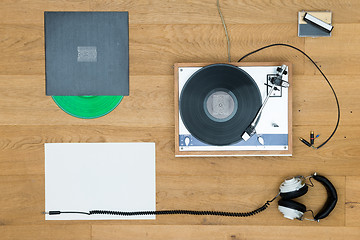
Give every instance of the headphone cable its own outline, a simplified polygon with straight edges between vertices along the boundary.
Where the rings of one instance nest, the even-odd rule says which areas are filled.
[[[43,214],[55,215],[64,214],[74,214],[97,215],[113,215],[128,216],[151,215],[209,215],[221,216],[232,217],[247,217],[252,216],[261,212],[267,209],[271,202],[273,202],[279,195],[278,193],[274,198],[268,201],[260,207],[252,211],[248,212],[238,212],[216,211],[210,211],[188,210],[169,210],[147,211],[122,211],[100,210],[90,210],[89,212],[73,211],[55,211],[43,212]]]
[[[337,109],[337,121],[334,129],[330,136],[322,143],[318,146],[317,147],[313,146],[311,146],[312,148],[317,149],[318,149],[325,145],[333,136],[337,130],[340,120],[340,108],[338,99],[334,89],[324,73],[322,71],[312,58],[305,53],[305,52],[298,48],[294,46],[288,44],[280,43],[275,43],[277,44],[272,44],[262,47],[247,54],[242,57],[237,61],[240,62],[247,57],[264,49],[276,46],[282,46],[291,48],[301,53],[309,59],[314,65],[325,79],[332,91],[336,101]]]

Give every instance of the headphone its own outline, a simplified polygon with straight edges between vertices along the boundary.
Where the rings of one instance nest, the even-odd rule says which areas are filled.
[[[306,177],[302,176],[298,176],[287,179],[281,184],[279,192],[273,199],[268,201],[260,207],[252,211],[246,212],[207,211],[197,210],[161,210],[131,211],[97,210],[91,210],[87,212],[71,211],[55,211],[43,212],[43,214],[56,215],[67,213],[74,214],[99,215],[117,215],[124,216],[147,215],[173,215],[177,214],[192,215],[210,215],[234,217],[249,217],[259,213],[267,209],[271,202],[273,202],[279,195],[281,198],[278,202],[278,208],[281,213],[283,213],[284,217],[289,219],[310,220],[319,222],[319,220],[328,216],[335,207],[337,202],[337,193],[335,188],[329,180],[323,176],[315,174]],[[312,210],[306,210],[306,206],[291,199],[293,199],[305,195],[308,191],[308,186],[313,187],[313,184],[310,179],[313,178],[320,183],[326,188],[328,197],[326,202],[322,209],[315,216]],[[303,217],[304,213],[308,211],[312,211],[313,219],[308,219]],[[311,185],[304,182],[309,179]]]
[[[278,202],[278,210],[283,213],[284,217],[292,220],[295,219],[302,220],[304,219],[309,220],[313,220],[319,222],[319,220],[324,218],[328,216],[335,207],[337,202],[337,192],[335,188],[331,182],[325,177],[315,173],[307,177],[299,176],[293,177],[285,180],[280,186],[280,192],[279,194],[281,198]],[[313,183],[311,181],[311,177],[321,184],[326,188],[327,194],[327,198],[326,202],[322,208],[315,216],[312,210],[307,210],[305,205],[293,200],[294,199],[304,195],[308,192],[308,187],[314,187]],[[304,213],[308,211],[311,211],[313,215],[313,219],[307,219],[303,217]],[[304,182],[309,179],[311,185]]]

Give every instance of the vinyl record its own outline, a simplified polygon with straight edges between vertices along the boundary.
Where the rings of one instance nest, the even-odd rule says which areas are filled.
[[[226,64],[214,64],[202,68],[193,74],[187,81],[182,90],[180,97],[179,107],[181,118],[185,126],[192,135],[199,140],[207,144],[220,146],[229,145],[241,141],[241,137],[245,130],[252,122],[261,106],[262,102],[261,95],[256,83],[251,76],[241,69],[232,65]]]
[[[124,96],[52,96],[53,99],[58,106],[65,112],[75,117],[87,119],[91,119],[100,117],[105,115],[112,111],[115,107],[116,108],[121,101]]]

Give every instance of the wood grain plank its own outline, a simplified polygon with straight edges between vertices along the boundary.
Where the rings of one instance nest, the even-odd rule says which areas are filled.
[[[239,1],[235,0],[219,1],[226,22],[230,24],[252,24],[297,23],[297,12],[304,10],[330,10],[337,11],[333,18],[333,22],[359,22],[359,13],[360,5],[358,1],[354,0],[341,1],[331,0],[299,0],[295,1],[267,0]],[[91,9],[105,11],[129,11],[130,19],[130,23],[152,23],[161,24],[165,23],[170,24],[191,24],[196,23],[200,24],[215,23],[220,23],[216,5],[216,0],[197,0],[175,1],[161,1],[163,2],[141,0],[136,1],[126,0],[128,1],[105,0],[91,0]]]
[[[37,125],[42,123],[48,125],[61,123],[62,124],[76,125],[80,124],[99,125],[129,126],[147,127],[168,126],[173,124],[173,91],[169,91],[173,86],[173,76],[154,76],[130,77],[130,96],[126,96],[115,110],[109,114],[103,117],[91,120],[79,119],[71,116],[62,111],[55,103],[50,96],[45,96],[45,81],[43,76],[0,76],[0,90],[2,93],[0,96],[0,108],[1,112],[0,119],[0,124],[24,124],[28,123]]]
[[[42,226],[38,225],[28,225],[26,226],[0,226],[0,234],[2,240],[14,240],[18,239],[27,240],[39,239],[46,240],[46,239],[51,240],[91,240],[91,227],[87,225],[77,225],[73,226],[69,225],[53,225],[49,226],[43,225]]]
[[[0,189],[2,193],[2,196],[0,200],[1,208],[0,213],[1,225],[17,225],[27,223],[39,223],[44,222],[44,215],[40,213],[44,212],[44,190],[45,186],[44,179],[44,175],[30,175],[26,176],[0,176]]]
[[[295,125],[329,125],[335,126],[337,118],[337,108],[334,96],[332,90],[321,75],[299,75],[294,76],[293,85],[293,121]],[[357,100],[359,95],[357,92],[357,87],[360,83],[360,75],[327,75],[328,79],[336,92],[339,101],[341,112],[341,116],[340,125],[358,125],[358,120],[360,117],[360,107]],[[351,81],[347,81],[347,79],[351,79]]]
[[[353,34],[360,31],[360,23],[354,23],[352,24],[335,24],[334,30],[331,37],[327,38],[306,38],[305,45],[306,52],[320,65],[325,74],[358,74],[358,67],[360,63],[360,53],[358,50],[360,46],[360,38],[359,34]],[[309,66],[313,64],[306,61],[306,73],[310,74],[314,73],[319,74],[315,68]],[[352,78],[345,78],[344,81],[352,81]]]
[[[90,226],[90,221],[45,221],[45,215],[41,213],[45,211],[45,178],[44,174],[38,175],[32,175],[6,176],[0,176],[0,189],[2,196],[0,199],[0,236],[3,237],[2,232],[8,232],[9,235],[4,234],[11,239],[11,235],[19,236],[14,239],[20,239],[21,233],[16,235],[16,231],[6,228],[1,229],[2,226],[17,226],[21,229],[23,225],[24,237],[29,235],[29,239],[35,239],[34,233],[39,230],[44,231],[43,235],[39,234],[38,239],[46,238],[50,231],[58,232],[59,234],[56,239],[68,238],[60,235],[72,230],[77,232],[76,228],[79,228],[79,233],[74,233],[74,237],[78,237],[81,238],[90,236],[89,227],[80,226],[85,225]],[[38,229],[33,232],[29,229],[34,225],[35,229]],[[56,225],[64,225],[64,227],[57,228]],[[40,225],[46,226],[41,228]],[[55,226],[52,230],[51,226]]]
[[[0,24],[0,49],[2,57],[0,59],[0,72],[3,74],[45,74],[45,64],[44,41],[44,30],[43,25],[30,25],[20,24],[16,25],[6,24]]]
[[[31,1],[23,0],[19,0],[15,2],[11,0],[2,0],[0,3],[0,23],[24,23],[37,24],[43,22],[43,11],[129,11],[130,19],[130,23],[141,24],[209,24],[220,24],[220,20],[216,6],[216,0],[159,1],[154,1],[140,0],[134,1],[128,0],[124,1],[108,0],[67,0],[57,1],[35,0]],[[220,5],[225,18],[226,22],[230,24],[263,24],[286,23],[297,23],[297,12],[303,10],[333,10],[335,13],[333,17],[333,22],[338,23],[346,23],[359,22],[359,12],[360,6],[357,0],[338,1],[336,0],[314,0],[308,1],[304,0],[288,1],[275,0],[275,1],[266,0],[244,1],[229,0],[227,1],[220,1]]]
[[[309,126],[294,127],[293,131],[294,141],[293,157],[204,157],[196,158],[192,157],[180,158],[175,158],[174,145],[174,128],[131,127],[105,126],[42,126],[0,126],[0,175],[43,174],[44,164],[44,143],[49,142],[156,142],[157,175],[175,175],[236,176],[240,173],[244,175],[265,176],[277,173],[294,175],[314,171],[318,171],[328,175],[352,175],[359,176],[360,163],[358,159],[360,152],[360,138],[360,127],[350,127],[340,126],[339,131],[329,143],[319,150],[309,148],[299,141],[297,137],[309,138]],[[317,127],[314,132],[322,134],[314,143],[318,144],[327,137],[328,127]]]
[[[130,76],[130,96],[124,98],[118,107],[108,115],[98,119],[88,120],[75,118],[63,112],[53,101],[50,96],[45,96],[45,79],[42,75],[25,76],[0,75],[0,108],[1,112],[0,119],[0,124],[7,125],[15,125],[19,124],[32,125],[104,125],[125,126],[129,127],[140,126],[165,127],[174,126],[174,77],[169,75],[159,76],[150,75],[146,76]],[[293,80],[293,125],[303,125],[316,126],[323,125],[334,126],[337,118],[337,111],[334,98],[330,89],[321,76],[310,76],[294,75]],[[360,97],[357,93],[357,87],[360,82],[360,75],[350,75],[351,81],[344,81],[344,75],[329,75],[329,79],[332,83],[338,95],[342,112],[341,117],[341,125],[357,125],[360,114],[360,108],[359,103]]]
[[[318,240],[339,239],[355,240],[360,238],[360,228],[340,227],[320,227],[314,224],[311,226],[299,226],[295,227],[283,226],[249,226],[245,225],[239,226],[188,226],[184,225],[174,226],[137,226],[93,226],[92,235],[94,240],[113,240],[120,239],[125,240],[130,239],[135,240],[150,239],[171,239],[178,240],[186,239],[190,240],[195,239],[199,240],[202,239],[210,240],[214,239],[235,240],[247,239],[248,240],[286,240],[307,238],[312,239],[315,235]]]
[[[271,199],[277,194],[279,185],[288,175],[269,176],[169,176],[157,175],[156,192],[156,202],[158,210],[177,209],[202,210],[240,211],[251,211],[263,205],[266,201]],[[23,175],[19,176],[0,176],[0,189],[3,196],[0,200],[1,207],[0,218],[3,225],[54,224],[65,223],[72,224],[90,224],[90,221],[45,221],[42,213],[44,209],[44,175]],[[242,218],[207,216],[167,215],[158,216],[156,221],[96,221],[95,224],[169,224],[173,225],[182,224],[215,225],[237,225],[241,224],[256,225],[311,225],[315,224],[309,221],[290,221],[284,218],[277,208],[275,201],[267,210],[255,216],[247,218]],[[345,221],[345,176],[327,176],[338,189],[339,200],[337,206],[328,218],[321,221],[321,226],[343,226]],[[320,210],[326,199],[326,191],[320,184],[314,182],[315,186],[309,193],[297,200],[316,212]],[[114,189],[118,183],[114,183]],[[309,213],[306,217],[312,217]],[[118,206],[120,211],[122,206]]]
[[[171,75],[173,71],[173,64],[177,62],[214,62],[227,61],[226,39],[222,25],[218,24],[194,25],[146,25],[130,24],[129,32],[130,75]],[[0,72],[4,75],[38,74],[45,75],[45,62],[43,24],[2,24],[0,28],[0,50],[4,56],[0,60]],[[229,25],[228,29],[231,34],[233,61],[237,61],[240,57],[248,52],[267,44],[281,42],[286,38],[286,43],[292,44],[302,49],[304,48],[304,39],[297,37],[297,29],[295,24],[275,24],[273,25]],[[250,59],[253,61],[288,61],[294,63],[294,74],[302,74],[304,70],[304,58],[295,52],[282,48],[266,50]]]
[[[87,126],[73,126],[55,127],[41,126],[37,127],[29,126],[25,127],[7,126],[2,126],[0,129],[1,136],[8,136],[0,139],[1,150],[0,155],[0,175],[44,174],[44,142],[122,142],[156,142],[156,156],[161,156],[174,158],[173,145],[174,147],[173,136],[173,129],[169,128],[142,128],[138,127],[134,128],[130,128],[107,126],[98,126],[94,128]]]
[[[224,175],[233,174],[266,175],[278,172],[296,175],[298,172],[319,171],[327,174],[338,175],[359,175],[359,167],[358,160],[360,143],[358,137],[358,127],[340,127],[338,132],[330,142],[322,148],[318,150],[311,149],[307,147],[296,138],[299,137],[304,137],[308,139],[310,130],[315,130],[316,133],[322,133],[321,137],[315,141],[316,145],[322,142],[328,137],[328,131],[330,134],[330,129],[322,127],[317,127],[314,129],[309,129],[309,127],[299,127],[297,126],[293,128],[293,157],[256,157],[202,158],[189,158],[175,159],[170,166],[182,171],[187,174],[194,174],[200,171],[204,174]],[[173,170],[170,167],[162,169],[169,174]]]
[[[44,20],[44,11],[89,11],[89,0],[63,0],[59,1],[53,0],[19,0],[15,1],[11,0],[2,0],[0,3],[0,24],[43,24]]]
[[[349,226],[360,227],[360,217],[359,219],[360,213],[360,189],[359,191],[360,177],[358,176],[347,176],[346,179],[346,193],[345,204],[346,222],[346,226]]]
[[[209,62],[222,62],[227,61],[226,39],[224,35],[224,31],[221,25],[134,25],[130,29],[130,70],[130,74],[144,75],[153,74],[157,75],[162,74],[173,74],[172,68],[174,63]],[[245,54],[253,50],[268,44],[276,42],[280,42],[286,39],[286,42],[297,46],[300,48],[304,48],[304,39],[298,38],[296,34],[296,26],[293,24],[275,24],[273,25],[228,25],[228,30],[231,35],[232,46],[231,47],[232,61],[236,61]],[[248,61],[275,62],[292,62],[294,66],[294,74],[303,74],[304,58],[296,53],[283,48],[277,49],[270,49],[254,56]]]

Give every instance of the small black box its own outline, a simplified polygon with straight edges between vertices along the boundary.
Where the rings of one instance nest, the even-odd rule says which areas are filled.
[[[129,41],[128,18],[128,12],[44,12],[45,44],[46,88],[46,95],[56,96],[109,95],[120,95],[125,96],[129,95]]]

